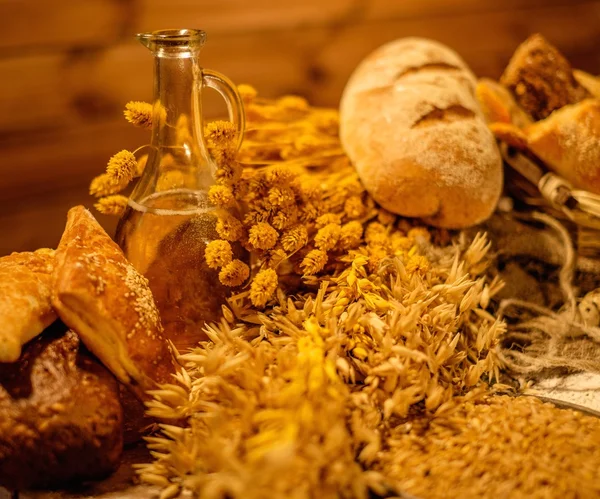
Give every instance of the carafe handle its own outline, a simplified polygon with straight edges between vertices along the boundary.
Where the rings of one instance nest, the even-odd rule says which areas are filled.
[[[202,69],[202,82],[203,86],[212,88],[219,92],[226,102],[229,118],[231,122],[235,125],[238,131],[238,137],[236,147],[236,151],[242,145],[245,123],[245,115],[242,100],[236,87],[231,80],[217,71],[206,69]]]

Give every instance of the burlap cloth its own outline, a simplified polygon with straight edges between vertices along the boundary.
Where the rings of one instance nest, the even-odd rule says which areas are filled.
[[[600,412],[600,288],[600,258],[581,257],[573,242],[575,238],[570,229],[552,217],[541,213],[522,214],[509,212],[495,214],[484,226],[496,252],[495,266],[489,272],[499,275],[506,283],[504,288],[496,297],[494,304],[495,312],[507,322],[507,331],[498,348],[498,354],[504,365],[507,377],[525,391],[580,405]]]

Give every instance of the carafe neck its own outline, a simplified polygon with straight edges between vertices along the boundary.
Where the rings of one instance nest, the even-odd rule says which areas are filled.
[[[138,35],[138,39],[154,54],[154,93],[151,141],[146,164],[143,174],[130,198],[140,202],[157,192],[172,189],[185,189],[193,191],[207,191],[213,181],[212,175],[214,167],[206,148],[203,136],[202,99],[203,71],[199,63],[199,53],[205,39],[204,32],[197,30],[162,30]]]
[[[189,154],[201,152],[195,149],[203,149],[201,97],[202,69],[199,64],[197,51],[191,53],[185,57],[174,57],[162,54],[158,50],[155,54],[155,70],[153,118],[151,145],[156,148],[175,148]]]

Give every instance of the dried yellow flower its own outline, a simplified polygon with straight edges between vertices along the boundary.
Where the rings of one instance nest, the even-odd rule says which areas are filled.
[[[285,251],[292,253],[296,251],[302,247],[306,245],[308,238],[308,233],[306,227],[300,224],[297,224],[284,232],[281,238],[281,244]]]
[[[365,241],[370,244],[375,243],[379,243],[383,240],[387,240],[387,228],[382,224],[378,222],[371,222],[367,227],[364,234]]]
[[[300,213],[300,219],[306,223],[310,223],[314,221],[321,213],[322,209],[320,205],[315,203],[307,203],[302,206]]]
[[[330,135],[335,136],[337,135],[339,126],[339,114],[337,110],[331,109],[324,109],[312,112],[308,119],[313,125],[322,131]]]
[[[265,257],[265,265],[269,267],[274,269],[278,267],[281,263],[289,257],[289,256],[281,247],[277,247],[269,251],[268,251]]]
[[[394,224],[396,220],[396,215],[382,208],[379,208],[377,217],[379,222],[384,225],[388,226]]]
[[[416,240],[420,239],[426,242],[431,242],[431,235],[427,228],[423,227],[414,227],[408,231],[407,236],[409,238],[416,241]]]
[[[111,157],[108,163],[106,173],[118,183],[121,184],[130,182],[137,175],[137,164],[135,156],[131,151],[123,150]]]
[[[211,122],[205,127],[205,137],[210,148],[230,148],[234,143],[237,137],[238,131],[236,125],[230,121],[218,120],[217,121]]]
[[[230,183],[238,180],[241,175],[241,168],[235,160],[236,156],[236,151],[233,145],[230,147],[219,147],[210,149],[210,153],[217,166],[219,167],[215,175],[218,182]]]
[[[257,174],[246,180],[248,185],[247,190],[248,192],[247,201],[256,201],[261,202],[264,198],[268,190],[268,184],[266,180],[263,175]]]
[[[344,190],[346,195],[359,195],[366,191],[361,183],[355,170],[353,170],[352,174],[348,177],[346,179],[343,183]],[[354,167],[348,166],[349,169]]]
[[[111,195],[104,197],[100,198],[94,205],[95,209],[99,212],[105,215],[109,215],[118,216],[122,215],[126,208],[127,207],[128,199],[127,197],[120,195]]]
[[[247,226],[251,226],[261,222],[267,222],[270,217],[270,211],[260,208],[258,208],[253,210],[246,213],[244,217],[244,224]]]
[[[414,244],[413,240],[405,236],[400,232],[394,232],[390,237],[390,241],[392,250],[396,255],[398,252],[410,250]]]
[[[361,242],[363,233],[363,228],[362,224],[358,221],[352,221],[343,225],[341,229],[339,241],[339,245],[340,249],[345,250],[353,249],[359,246]]]
[[[241,84],[236,87],[244,104],[248,104],[252,102],[256,97],[258,93],[255,88],[250,85],[246,84]]]
[[[249,243],[255,248],[261,250],[265,250],[273,248],[276,244],[279,237],[278,233],[272,226],[265,222],[259,222],[251,227],[249,231]]]
[[[304,273],[304,275],[313,275],[321,271],[324,267],[328,261],[328,257],[327,252],[320,249],[314,249],[309,252],[304,258],[300,266]]]
[[[267,200],[273,208],[276,208],[288,205],[294,202],[295,200],[293,191],[289,188],[285,187],[279,187],[275,186],[268,190]]]
[[[329,224],[341,225],[341,214],[335,213],[326,213],[316,218],[316,229],[320,229],[324,227]]]
[[[138,101],[132,101],[127,103],[124,111],[124,115],[127,121],[133,124],[133,125],[145,128],[152,128],[152,118],[153,108],[152,104]]]
[[[303,201],[308,202],[317,202],[321,200],[322,190],[319,184],[316,180],[311,178],[307,176],[306,178],[297,179],[291,186],[296,189],[299,196]]]
[[[304,111],[309,108],[308,101],[304,98],[299,96],[290,95],[279,98],[276,103],[281,107],[285,109],[294,110],[300,110]]]
[[[268,169],[266,173],[266,179],[269,184],[275,186],[284,186],[290,183],[295,177],[294,173],[290,169],[286,167],[280,166],[275,166]]]
[[[411,255],[406,266],[406,271],[409,273],[419,272],[420,273],[425,273],[429,270],[430,266],[428,259],[424,256],[420,255]]]
[[[266,305],[267,301],[272,297],[276,290],[278,285],[278,279],[277,272],[272,269],[266,269],[261,271],[253,278],[250,288],[250,298],[252,303],[255,307],[262,308]]]
[[[294,143],[295,152],[299,154],[308,154],[318,149],[322,146],[323,142],[319,137],[313,135],[305,134],[307,135],[302,135],[295,140]]]
[[[294,205],[290,207],[285,207],[281,208],[272,216],[271,221],[271,225],[278,230],[283,230],[287,228],[295,222],[298,218],[297,213],[297,209]]]
[[[183,114],[178,117],[175,127],[176,142],[180,147],[187,143],[192,139],[191,125],[188,115]]]
[[[118,193],[122,190],[127,186],[127,182],[118,183],[115,179],[108,174],[104,173],[96,177],[91,181],[89,191],[92,196],[97,197],[102,197]]]
[[[213,185],[209,190],[208,196],[211,203],[217,206],[226,206],[230,204],[234,201],[234,196],[231,188],[227,186],[223,185]]]
[[[137,161],[137,166],[136,170],[135,177],[140,177],[142,174],[146,166],[148,158],[148,154],[143,154]]]
[[[390,242],[389,237],[386,233],[374,233],[370,235],[370,237],[367,243],[371,246],[389,246]]]
[[[250,272],[248,265],[238,259],[235,259],[222,268],[219,274],[219,279],[222,284],[231,287],[236,287],[241,285],[248,279]]]
[[[228,241],[239,241],[244,235],[244,231],[242,223],[235,217],[228,213],[222,213],[219,217],[216,226],[216,230],[220,237]]]
[[[233,253],[230,243],[223,240],[213,240],[205,247],[205,259],[209,267],[215,269],[227,265],[232,261]]]
[[[363,216],[365,212],[365,207],[360,195],[354,195],[347,198],[344,204],[344,212],[349,219],[355,219],[359,218]]]
[[[368,249],[369,260],[368,263],[368,267],[371,272],[376,272],[378,269],[382,261],[390,256],[388,250],[383,246],[377,245],[375,246],[369,246]]]
[[[335,223],[331,223],[318,230],[314,240],[317,248],[327,251],[333,249],[337,244],[340,238],[341,234],[341,227]]]

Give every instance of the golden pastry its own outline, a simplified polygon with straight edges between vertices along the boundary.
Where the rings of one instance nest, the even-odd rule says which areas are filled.
[[[126,259],[122,251],[110,238],[87,209],[80,205],[69,210],[66,227],[56,254],[53,303],[61,319],[81,337],[84,344],[125,384],[142,400],[146,397],[145,391],[154,388],[157,384],[169,382],[174,369],[173,357],[167,341],[164,337],[159,315],[147,281]]]
[[[51,305],[51,276],[54,264],[54,251],[49,249],[41,249],[34,252],[16,253],[0,258],[0,362],[14,362],[18,360],[21,352],[21,347],[55,321],[57,317]]]

